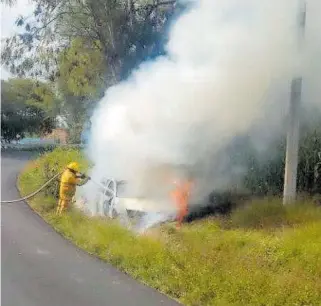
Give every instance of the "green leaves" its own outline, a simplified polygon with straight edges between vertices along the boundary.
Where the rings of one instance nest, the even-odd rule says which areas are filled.
[[[16,79],[10,79],[7,81],[2,81],[2,85],[1,98],[2,102],[1,115],[1,131],[2,135],[6,141],[12,141],[18,133],[23,137],[26,132],[42,134],[40,133],[50,132],[54,124],[54,115],[53,111],[56,102],[56,98],[54,93],[49,85],[38,81],[34,81],[30,79]]]
[[[50,81],[54,86],[63,103],[52,97],[49,91],[45,88],[32,88],[32,94],[27,96],[24,102],[29,106],[46,112],[50,109],[58,109],[70,128],[76,131],[69,131],[77,138],[92,109],[108,87],[127,77],[131,71],[143,61],[164,53],[165,30],[171,17],[176,9],[176,1],[131,1],[115,0],[111,1],[101,0],[75,1],[71,0],[32,0],[36,5],[32,16],[20,16],[16,22],[22,32],[4,40],[1,56],[2,62],[14,76],[36,78],[41,77]]]
[[[61,53],[59,59],[59,76],[58,81],[59,87],[63,93],[75,96],[96,97],[100,88],[103,84],[103,78],[106,67],[100,45],[100,41],[95,41],[92,43],[86,43],[84,39],[80,38],[77,38],[72,41],[71,46]]]

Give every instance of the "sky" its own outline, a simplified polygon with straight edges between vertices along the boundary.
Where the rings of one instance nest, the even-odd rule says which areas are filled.
[[[15,22],[17,18],[21,15],[28,15],[32,13],[33,11],[33,6],[30,2],[29,0],[17,0],[16,4],[12,7],[7,6],[1,3],[0,5],[1,7],[1,39],[8,37],[17,32],[17,27],[15,26]],[[10,73],[1,66],[1,79],[6,79],[10,77]]]

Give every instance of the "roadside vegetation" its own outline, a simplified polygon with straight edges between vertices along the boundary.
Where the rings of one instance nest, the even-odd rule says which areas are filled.
[[[179,231],[170,223],[150,230],[144,235],[138,235],[123,228],[114,221],[103,218],[90,218],[73,209],[60,218],[55,215],[58,184],[52,186],[29,202],[30,206],[61,234],[81,248],[112,264],[141,281],[188,305],[321,305],[321,208],[308,200],[303,200],[293,206],[284,207],[277,197],[250,202],[244,207],[236,208],[229,216],[219,217],[210,217],[187,224]],[[18,186],[23,195],[32,192],[72,160],[79,161],[84,172],[90,166],[82,154],[78,150],[58,149],[28,164],[19,177]]]

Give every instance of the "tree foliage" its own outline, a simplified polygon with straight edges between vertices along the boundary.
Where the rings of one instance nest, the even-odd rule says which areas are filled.
[[[60,110],[71,128],[80,132],[97,100],[102,97],[108,87],[127,77],[131,70],[136,67],[143,61],[164,53],[164,43],[166,39],[166,32],[172,18],[184,8],[173,0],[44,0],[31,0],[36,5],[32,16],[23,16],[18,18],[16,24],[22,29],[21,33],[5,39],[3,43],[2,54],[2,62],[12,74],[20,77],[45,78],[56,85],[63,102],[60,106]],[[79,132],[75,133],[80,136]]]
[[[104,77],[105,69],[103,58],[99,41],[90,42],[88,43],[81,38],[75,38],[71,43],[70,47],[61,52],[58,61],[59,73],[57,76],[58,85],[61,92],[65,95],[73,95],[79,97],[86,96],[90,96],[94,97],[98,95],[99,90],[102,86]]]
[[[164,34],[173,15],[181,10],[177,5],[175,0],[170,1],[160,0],[149,1],[121,0],[59,0],[55,1],[47,0],[32,0],[37,5],[32,18],[22,17],[17,20],[16,24],[24,28],[24,32],[5,40],[2,56],[2,61],[15,75],[45,75],[54,81],[58,68],[58,58],[61,50],[70,47],[74,39],[81,38],[91,44],[98,41],[101,47],[103,58],[108,69],[105,79],[110,83],[116,82],[127,75],[130,70],[145,59],[163,53]]]
[[[34,81],[30,79],[10,79],[7,81],[1,80],[1,134],[4,139],[9,142],[15,138],[18,133],[23,138],[26,132],[40,134],[50,132],[54,125],[54,114],[55,96],[49,85],[38,81]]]
[[[62,115],[66,120],[69,127],[70,136],[69,139],[74,143],[80,142],[80,136],[85,122],[87,122],[97,102],[103,95],[105,87],[105,83],[104,78],[107,68],[104,62],[101,47],[99,41],[88,42],[81,38],[76,38],[71,42],[71,46],[62,51],[58,58],[58,64],[59,72],[56,81],[57,87],[64,103],[60,109]]]

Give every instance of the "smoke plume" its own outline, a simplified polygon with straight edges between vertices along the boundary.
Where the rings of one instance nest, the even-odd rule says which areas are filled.
[[[132,196],[137,196],[153,198],[167,197],[174,177],[191,174],[196,182],[195,202],[212,190],[228,188],[244,174],[243,167],[232,167],[225,150],[239,136],[250,135],[254,145],[264,151],[267,147],[270,138],[284,129],[284,120],[288,107],[290,83],[293,76],[303,73],[310,82],[305,88],[305,97],[319,106],[320,88],[320,62],[315,62],[320,51],[321,20],[318,16],[308,17],[321,11],[321,5],[318,0],[309,0],[307,4],[307,26],[306,49],[300,51],[298,47],[298,2],[291,0],[272,1],[268,0],[194,0],[191,9],[178,18],[170,30],[166,56],[144,63],[126,80],[108,89],[93,116],[90,147],[90,155],[95,165],[92,175],[98,180],[103,177],[113,177],[117,179],[128,180]]]

